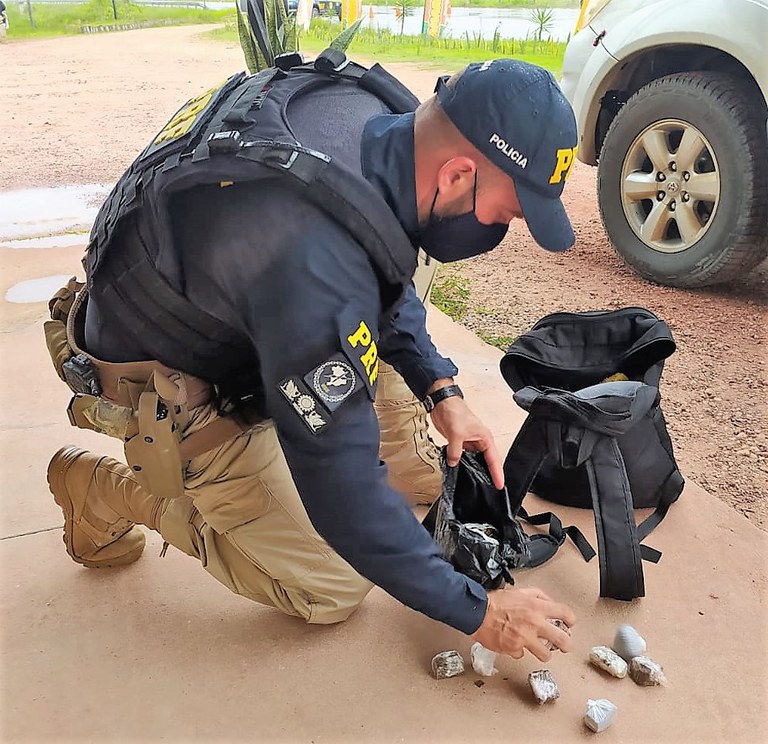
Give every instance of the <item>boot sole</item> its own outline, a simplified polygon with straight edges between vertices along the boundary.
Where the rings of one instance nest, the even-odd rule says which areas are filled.
[[[74,507],[65,484],[65,476],[72,465],[79,459],[78,448],[71,446],[64,446],[53,457],[47,471],[47,481],[55,502],[62,510],[65,518],[63,540],[68,554],[74,562],[89,568],[109,568],[127,565],[134,562],[141,556],[144,546],[133,550],[119,557],[106,561],[92,561],[76,556],[73,546]],[[65,459],[65,465],[56,468],[56,472],[52,472],[52,463],[61,459]]]

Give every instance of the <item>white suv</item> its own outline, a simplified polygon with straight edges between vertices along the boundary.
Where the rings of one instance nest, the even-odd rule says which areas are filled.
[[[644,277],[670,286],[697,287],[731,280],[748,272],[768,256],[768,0],[584,0],[577,30],[566,50],[561,84],[576,113],[579,130],[579,159],[598,168],[598,197],[602,219],[611,242],[623,259]]]

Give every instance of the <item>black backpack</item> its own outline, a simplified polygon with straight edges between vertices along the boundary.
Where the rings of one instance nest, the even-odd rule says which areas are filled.
[[[545,317],[511,345],[501,364],[502,375],[515,391],[515,401],[529,413],[504,462],[505,488],[499,492],[493,485],[482,455],[464,453],[457,467],[444,467],[443,491],[422,522],[441,547],[446,561],[490,590],[512,582],[514,569],[537,566],[552,558],[568,536],[588,562],[597,554],[576,526],[564,527],[560,519],[551,512],[529,516],[521,504],[529,490],[559,504],[594,509],[600,562],[600,596],[628,600],[645,595],[641,559],[657,562],[661,553],[640,543],[664,517],[685,484],[676,464],[660,405],[659,384],[664,361],[676,348],[668,326],[644,308],[627,308],[613,312],[559,313]],[[639,526],[635,525],[634,508],[654,507],[656,511]],[[549,526],[545,533],[526,534],[519,521]]]
[[[550,524],[549,558],[570,533],[586,558],[592,557],[574,528],[563,529],[550,513],[529,517],[521,505],[528,490],[552,502],[594,510],[600,562],[600,596],[628,600],[645,595],[641,558],[657,562],[661,553],[640,544],[661,521],[685,485],[678,468],[660,404],[659,384],[665,359],[675,351],[675,343],[668,325],[647,309],[630,306],[619,310],[578,313],[557,313],[544,317],[511,345],[500,363],[502,375],[515,393],[515,401],[530,413],[511,447],[503,467],[512,511],[532,524]],[[656,511],[639,525],[635,524],[634,509],[651,507]]]

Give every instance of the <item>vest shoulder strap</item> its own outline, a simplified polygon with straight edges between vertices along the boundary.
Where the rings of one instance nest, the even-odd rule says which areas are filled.
[[[415,270],[416,251],[384,199],[367,180],[321,152],[302,146],[294,137],[286,112],[292,99],[334,81],[351,81],[381,99],[389,109],[399,113],[414,109],[419,100],[377,64],[369,70],[336,54],[322,53],[315,63],[286,69],[270,68],[250,77],[240,73],[182,105],[121,178],[97,215],[85,261],[90,289],[108,254],[121,250],[125,255],[110,261],[120,273],[120,288],[110,300],[111,311],[129,326],[139,324],[145,337],[154,334],[175,358],[183,359],[189,373],[211,380],[221,368],[221,342],[230,347],[228,355],[237,362],[253,356],[245,351],[232,355],[232,349],[249,345],[241,334],[192,304],[172,278],[174,248],[169,210],[171,197],[197,185],[230,181],[247,182],[278,178],[288,179],[302,198],[318,206],[330,218],[341,224],[369,255],[382,282],[384,302],[391,303],[401,294]],[[124,241],[116,248],[113,237],[132,214],[139,214],[149,241]],[[147,312],[146,287],[152,286],[154,312]]]

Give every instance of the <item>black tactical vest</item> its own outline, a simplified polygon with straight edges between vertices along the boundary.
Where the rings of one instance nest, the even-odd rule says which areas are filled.
[[[283,55],[277,66],[250,76],[240,73],[183,105],[119,180],[96,217],[84,262],[90,295],[129,333],[138,332],[151,348],[163,350],[160,361],[211,382],[240,396],[258,388],[258,359],[249,339],[240,331],[192,304],[185,296],[178,268],[180,246],[174,246],[170,205],[172,198],[200,185],[256,182],[268,189],[270,179],[289,186],[296,199],[315,205],[346,229],[369,256],[379,278],[384,309],[396,302],[413,276],[417,253],[385,200],[359,173],[359,150],[365,116],[344,116],[344,112],[328,111],[322,94],[332,86],[354,86],[367,96],[350,96],[351,105],[371,95],[391,113],[414,111],[419,99],[378,65],[366,70],[334,50],[325,50],[313,64],[303,64],[298,54]],[[355,123],[344,133],[350,158],[328,156],[322,142],[298,142],[290,118],[291,107],[306,97],[319,121],[332,116]],[[270,226],[261,228],[268,237]]]

